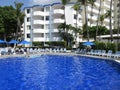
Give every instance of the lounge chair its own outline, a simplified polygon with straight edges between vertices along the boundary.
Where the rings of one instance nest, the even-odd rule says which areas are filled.
[[[106,50],[102,50],[101,52],[101,56],[105,56],[106,52]]]
[[[112,57],[112,50],[110,50],[104,55],[107,57]]]
[[[94,51],[92,48],[89,52],[86,53],[89,55],[93,55]]]
[[[115,58],[120,58],[120,51],[116,51],[116,53],[112,54],[112,57]]]

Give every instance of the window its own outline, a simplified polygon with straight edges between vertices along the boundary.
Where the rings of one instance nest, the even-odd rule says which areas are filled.
[[[50,25],[48,24],[46,24],[46,29],[50,29]]]
[[[30,17],[27,17],[27,22],[30,22]]]
[[[74,15],[74,19],[77,19],[77,15]]]
[[[44,29],[44,25],[42,25],[41,28]]]
[[[49,12],[50,11],[50,7],[46,7],[46,12]]]
[[[34,37],[42,37],[43,38],[44,37],[44,33],[36,33],[35,32]]]
[[[30,34],[27,34],[27,38],[30,38]]]
[[[27,14],[31,13],[30,12],[30,9],[27,9]]]
[[[31,26],[29,25],[27,25],[27,30],[31,30]]]
[[[46,16],[46,20],[49,20],[49,16]]]

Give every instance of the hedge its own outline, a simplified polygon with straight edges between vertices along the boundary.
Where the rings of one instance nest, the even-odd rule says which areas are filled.
[[[44,44],[48,45],[49,47],[53,46],[66,47],[66,42],[64,41],[53,41],[51,42],[33,42],[33,45],[36,46],[40,47],[44,47]]]

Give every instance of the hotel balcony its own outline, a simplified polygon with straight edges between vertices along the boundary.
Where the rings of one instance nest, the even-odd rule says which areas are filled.
[[[63,15],[64,14],[64,10],[62,9],[56,9],[52,12],[55,14],[62,14]]]
[[[111,22],[110,21],[110,19],[105,19],[104,21],[107,23]],[[115,21],[111,20],[112,23],[115,23],[113,22]]]
[[[111,6],[105,3],[104,4],[105,8],[109,9],[110,7]]]
[[[58,37],[53,37],[53,39],[52,37],[53,41],[58,41],[62,38]]]
[[[44,12],[40,11],[34,11],[33,14],[35,16],[44,16],[46,14]]]
[[[53,29],[53,32],[59,32],[59,30],[57,29]]]
[[[44,20],[33,20],[33,24],[44,24]]]
[[[57,23],[64,23],[65,20],[63,19],[54,19],[54,21],[52,22]]]
[[[93,13],[98,14],[99,13],[98,9],[93,8],[93,12],[92,13],[95,14]],[[91,8],[92,9],[89,5],[88,8],[89,13],[91,13]]]
[[[24,32],[29,33],[30,33],[30,30],[27,30]]]
[[[33,29],[33,33],[44,33],[44,29]]]
[[[33,41],[44,41],[45,40],[44,37],[35,37],[34,36]]]

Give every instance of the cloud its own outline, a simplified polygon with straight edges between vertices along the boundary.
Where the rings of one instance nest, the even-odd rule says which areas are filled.
[[[40,4],[42,5],[49,4],[57,2],[61,2],[61,0],[32,0],[32,3],[33,5]]]

